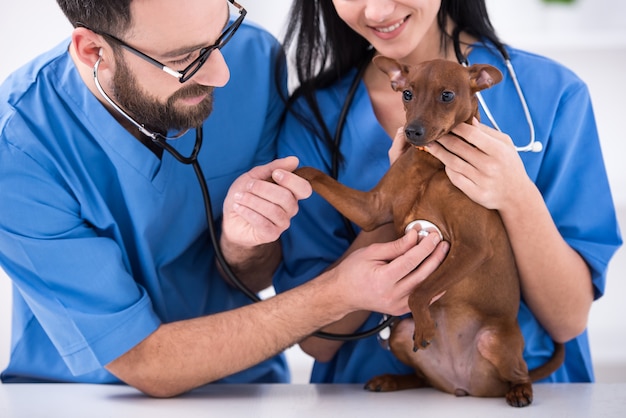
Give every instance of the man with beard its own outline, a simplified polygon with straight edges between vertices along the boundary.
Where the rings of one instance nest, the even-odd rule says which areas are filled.
[[[417,233],[410,232],[404,239],[359,250],[306,285],[256,304],[222,278],[209,235],[202,194],[193,168],[177,160],[171,152],[189,155],[202,126],[206,145],[197,156],[214,203],[212,218],[221,226],[220,246],[228,263],[254,292],[268,287],[281,257],[278,239],[297,210],[299,200],[312,194],[308,183],[291,173],[299,163],[295,157],[275,160],[275,137],[283,106],[279,90],[285,85],[285,74],[275,74],[276,59],[285,60],[275,39],[255,26],[243,24],[244,9],[232,0],[57,0],[74,28],[70,39],[12,74],[0,88],[0,265],[13,282],[13,324],[10,362],[2,374],[2,382],[54,382],[127,383],[151,396],[171,397],[210,382],[288,382],[288,370],[280,352],[318,329],[358,310],[406,314],[409,291],[442,261],[447,246],[433,234],[416,245]]]

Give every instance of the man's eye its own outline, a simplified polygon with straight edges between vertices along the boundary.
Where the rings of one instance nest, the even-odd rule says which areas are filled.
[[[194,58],[193,59],[193,54],[190,54],[185,57],[179,60],[171,61],[171,65],[174,67],[179,66],[183,66],[186,64],[190,63]]]

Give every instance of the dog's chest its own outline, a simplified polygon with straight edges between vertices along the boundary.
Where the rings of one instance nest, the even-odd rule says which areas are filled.
[[[433,157],[421,151],[413,151],[420,154],[413,155],[405,165],[405,169],[397,171],[403,171],[401,186],[397,187],[394,191],[393,215],[396,226],[399,231],[404,231],[404,227],[413,220],[420,219],[427,220],[441,228],[446,226],[447,208],[450,202],[454,202],[460,192],[456,187],[451,184],[440,163],[432,161]]]

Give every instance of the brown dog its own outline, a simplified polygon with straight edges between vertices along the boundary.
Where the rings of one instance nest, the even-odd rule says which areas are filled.
[[[547,363],[529,373],[522,354],[524,342],[517,320],[520,298],[519,278],[506,230],[497,211],[487,209],[474,202],[450,182],[441,162],[420,148],[437,139],[462,122],[470,123],[479,114],[476,93],[501,81],[502,75],[495,67],[477,64],[467,68],[448,60],[433,60],[412,68],[385,57],[376,57],[373,62],[389,76],[393,90],[402,91],[406,114],[405,136],[412,146],[393,165],[377,185],[367,193],[348,188],[318,170],[306,166],[295,172],[310,181],[314,190],[345,216],[367,231],[392,221],[399,236],[405,233],[405,227],[413,220],[426,220],[437,226],[450,247],[447,257],[437,270],[415,288],[409,299],[409,305],[414,318],[398,322],[392,329],[390,348],[399,359],[416,370],[409,376],[386,375],[373,378],[366,385],[366,390],[387,391],[418,387],[431,387],[460,396],[496,397],[504,396],[511,406],[526,406],[532,402],[532,381],[547,377],[563,363],[564,347],[557,343],[555,353]],[[431,300],[443,292],[443,296],[431,305]]]

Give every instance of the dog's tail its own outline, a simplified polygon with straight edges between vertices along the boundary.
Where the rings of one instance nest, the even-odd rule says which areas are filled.
[[[565,348],[564,344],[560,343],[555,343],[555,349],[553,354],[551,358],[544,364],[536,368],[529,371],[529,377],[533,382],[547,378],[549,376],[561,366],[564,361],[565,355]]]

